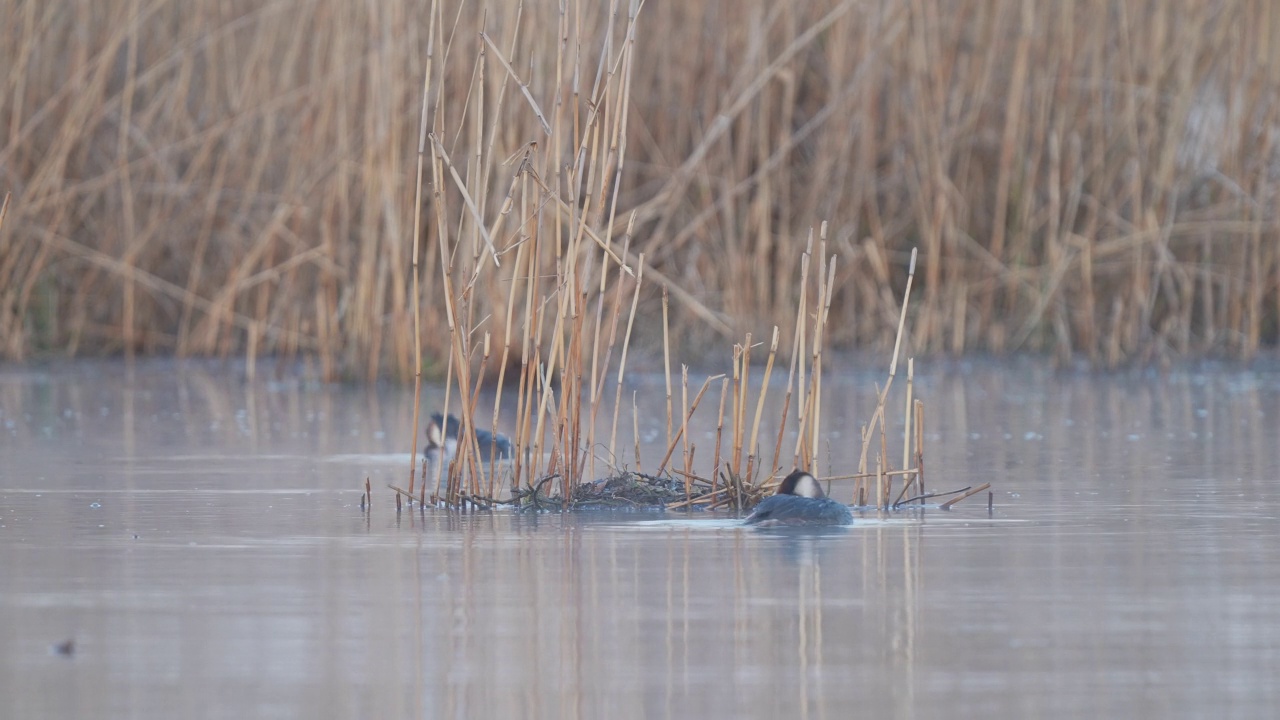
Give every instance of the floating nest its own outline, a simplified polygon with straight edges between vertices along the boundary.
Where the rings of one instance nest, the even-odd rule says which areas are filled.
[[[553,475],[543,478],[533,486],[515,490],[509,503],[520,509],[535,510],[565,509],[574,510],[609,509],[630,509],[701,508],[722,504],[734,494],[724,484],[713,490],[705,480],[693,479],[688,484],[681,478],[656,476],[638,472],[624,471],[615,475],[597,480],[578,484],[573,488],[567,501],[559,494],[548,494],[548,488],[559,476]],[[753,504],[759,498],[744,498],[740,505]]]
[[[684,483],[673,478],[666,478],[630,472],[623,472],[617,475],[592,482],[580,483],[572,491],[571,506],[577,508],[602,507],[606,508],[635,507],[650,508],[661,507],[684,498],[685,494]]]
[[[462,509],[488,510],[504,506],[521,511],[567,510],[574,511],[627,509],[632,510],[748,510],[773,492],[773,486],[756,486],[742,481],[731,473],[721,473],[722,481],[713,487],[705,478],[690,477],[687,487],[684,478],[656,476],[638,472],[622,471],[616,475],[575,485],[567,501],[559,492],[551,492],[560,474],[546,475],[533,485],[514,489],[509,499],[497,499],[461,493],[454,507]],[[900,498],[880,509],[896,511],[920,507],[925,500],[947,498],[936,506],[946,511],[957,503],[991,487],[988,482],[976,487]],[[856,510],[877,510],[876,506],[862,498],[852,506]],[[406,491],[391,485],[392,490],[413,504],[416,500]],[[361,502],[363,508],[369,493],[368,480]],[[440,503],[440,498],[431,498],[430,503]],[[989,510],[993,499],[988,492]]]

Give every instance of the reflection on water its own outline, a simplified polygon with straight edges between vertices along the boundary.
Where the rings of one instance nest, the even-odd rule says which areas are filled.
[[[1280,702],[1280,604],[1279,373],[1247,372],[1061,376],[1022,365],[959,367],[916,378],[929,412],[927,454],[934,489],[991,481],[997,493],[993,518],[983,502],[965,501],[954,511],[856,519],[854,527],[821,533],[746,530],[726,516],[639,513],[572,516],[395,512],[385,483],[404,481],[411,399],[404,390],[325,387],[290,382],[244,385],[231,372],[203,366],[83,364],[53,371],[0,369],[0,692],[8,717],[794,717],[1267,716]],[[823,380],[845,402],[830,402],[831,466],[856,463],[856,423],[872,405],[870,376]],[[358,492],[366,475],[374,479],[374,506],[362,514]],[[69,656],[53,646],[74,638]]]

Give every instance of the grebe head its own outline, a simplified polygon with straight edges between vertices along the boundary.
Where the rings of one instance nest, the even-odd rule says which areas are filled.
[[[747,525],[770,526],[838,526],[851,524],[853,520],[849,507],[827,497],[817,479],[808,472],[797,470],[788,475],[780,484],[775,494],[762,500],[744,521]]]
[[[791,495],[809,498],[824,498],[826,495],[817,479],[810,473],[800,470],[796,470],[787,476],[778,487],[776,494],[781,495]]]
[[[424,452],[450,459],[455,455],[457,447],[458,420],[451,415],[446,419],[442,413],[432,413],[426,432],[427,438],[427,444]]]

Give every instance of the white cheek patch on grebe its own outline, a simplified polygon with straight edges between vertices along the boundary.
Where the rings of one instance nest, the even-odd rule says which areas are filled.
[[[795,471],[786,477],[780,485],[776,494],[763,500],[743,522],[749,525],[769,526],[788,525],[850,525],[853,520],[851,511],[848,507],[826,496],[816,478],[804,471]]]
[[[784,486],[788,480],[793,480],[786,491],[779,489],[778,494],[783,494],[816,499],[825,498],[826,494],[822,489],[820,483],[811,474],[803,472],[795,472],[788,476],[787,480],[784,480]]]

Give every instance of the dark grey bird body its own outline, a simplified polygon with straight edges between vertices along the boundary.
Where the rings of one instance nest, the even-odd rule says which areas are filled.
[[[423,454],[430,459],[448,462],[457,455],[458,437],[461,426],[460,420],[454,415],[445,416],[437,412],[432,415],[427,428],[427,443]],[[479,449],[481,461],[510,459],[514,457],[514,445],[507,436],[476,428],[474,431]]]
[[[761,501],[744,521],[747,525],[772,526],[798,526],[849,525],[854,521],[849,507],[826,496],[816,478],[804,471],[795,471],[784,479],[775,494]]]

